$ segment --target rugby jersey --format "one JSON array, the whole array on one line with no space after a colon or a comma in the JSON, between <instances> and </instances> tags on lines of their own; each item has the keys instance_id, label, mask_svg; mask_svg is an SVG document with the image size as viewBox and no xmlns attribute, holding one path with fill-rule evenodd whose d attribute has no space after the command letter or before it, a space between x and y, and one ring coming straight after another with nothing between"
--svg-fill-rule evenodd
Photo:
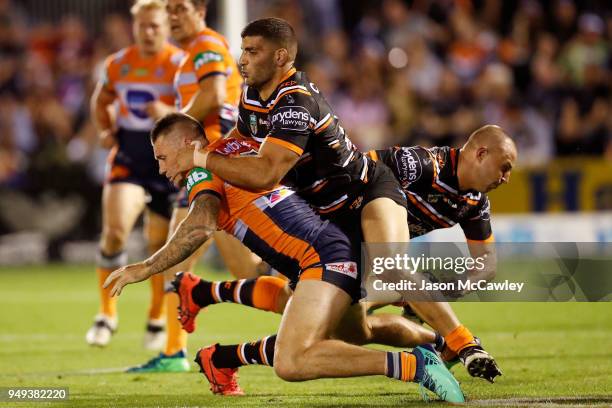
<instances>
[{"instance_id":1,"label":"rugby jersey","mask_svg":"<svg viewBox=\"0 0 612 408\"><path fill-rule=\"evenodd\" d=\"M380 160L391 168L408 198L408 220L411 237L419 236L440 228L447 228L459 223L469 241L488 241L493 239L490 221L490 203L486 194L472 190L460 192L457 176L457 168L460 150L449 147L439 147L427 148L416 146L412 147L394 147L383 150L374 150L367 153L375 160Z\"/></svg>"},{"instance_id":2,"label":"rugby jersey","mask_svg":"<svg viewBox=\"0 0 612 408\"><path fill-rule=\"evenodd\" d=\"M283 179L282 183L294 188L320 213L329 213L342 207L361 191L366 184L374 169L374 163L368 157L357 150L351 142L328 103L314 84L310 82L305 73L297 71L292 68L280 82L269 98L263 100L256 89L246 86L240 100L237 130L241 136L252 139L260 143L265 141L276 144L291 150L300 156L299 160Z\"/></svg>"},{"instance_id":3,"label":"rugby jersey","mask_svg":"<svg viewBox=\"0 0 612 408\"><path fill-rule=\"evenodd\" d=\"M174 84L178 94L177 101L177 108L181 109L187 106L199 89L199 82L208 77L215 75L224 75L226 79L226 99L220 111L210 113L202 123L205 129L207 138L211 142L227 134L235 125L237 117L237 107L242 85L242 80L236 62L230 53L227 41L222 35L209 28L204 28L188 46L185 50L188 54L183 60L180 68L176 75Z\"/></svg>"},{"instance_id":4,"label":"rugby jersey","mask_svg":"<svg viewBox=\"0 0 612 408\"><path fill-rule=\"evenodd\" d=\"M111 55L105 60L103 74L101 79L104 89L117 95L118 107L117 124L119 128L131 131L150 131L154 122L146 113L145 108L148 103L158 100L172 106L175 101L175 94L173 86L174 77L185 53L176 47L168 43L155 56L143 58L135 45L123 49Z\"/></svg>"}]
</instances>

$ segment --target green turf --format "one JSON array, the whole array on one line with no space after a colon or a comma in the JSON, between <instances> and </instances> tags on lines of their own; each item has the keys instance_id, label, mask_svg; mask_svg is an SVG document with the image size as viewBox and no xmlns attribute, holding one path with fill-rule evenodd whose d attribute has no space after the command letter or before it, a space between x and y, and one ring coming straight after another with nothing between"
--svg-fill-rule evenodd
<instances>
[{"instance_id":1,"label":"green turf","mask_svg":"<svg viewBox=\"0 0 612 408\"><path fill-rule=\"evenodd\" d=\"M264 367L246 367L242 369L240 382L248 397L224 398L212 396L202 376L198 373L131 375L120 373L101 373L104 369L125 367L143 362L153 354L142 349L141 345L148 300L148 284L133 285L125 289L120 301L120 329L107 349L91 348L85 344L84 335L97 308L96 279L92 267L55 265L45 267L0 269L0 386L33 387L70 387L70 403L54 403L52 407L67 405L88 407L109 406L280 406L284 407L353 406L422 406L416 385L402 383L382 377L286 383L275 377L271 369ZM505 374L494 385L469 377L461 366L454 371L471 401L512 398L587 397L609 398L612 394L612 308L610 303L529 303L517 304L503 303L465 303L454 306L463 322L481 337L487 348L497 359ZM224 303L211 308L199 316L197 332L190 338L190 359L198 347L215 342L236 342L255 339L275 332L279 319L275 315ZM18 403L17 407L49 405L37 403ZM205 275L215 280L223 276L206 271ZM534 406L533 402L526 402L521 406ZM0 407L11 405L0 402Z\"/></svg>"}]
</instances>

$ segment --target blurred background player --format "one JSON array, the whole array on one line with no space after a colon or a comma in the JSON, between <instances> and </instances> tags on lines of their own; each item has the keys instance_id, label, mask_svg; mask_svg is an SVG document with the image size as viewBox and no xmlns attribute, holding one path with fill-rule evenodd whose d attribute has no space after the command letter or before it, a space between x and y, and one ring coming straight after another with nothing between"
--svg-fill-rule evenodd
<instances>
[{"instance_id":1,"label":"blurred background player","mask_svg":"<svg viewBox=\"0 0 612 408\"><path fill-rule=\"evenodd\" d=\"M107 177L102 196L102 218L103 222L97 270L99 280L101 303L100 312L85 337L90 345L107 346L113 332L117 329L117 313L116 302L101 285L111 271L127 262L126 241L138 218L145 208L145 229L149 252L153 253L165 242L173 197L176 191L159 172L148 135L154 122L147 112L147 104L156 101L172 105L174 101L172 82L176 71L184 55L182 51L167 42L168 29L165 5L162 0L139 0L132 6L134 45L123 49L107 58L103 75L92 96L92 117L97 128L102 146L111 149L108 159ZM164 335L163 302L164 292L163 277L156 277L151 280L151 301L144 343L148 349L160 349L163 345Z\"/></svg>"},{"instance_id":2,"label":"blurred background player","mask_svg":"<svg viewBox=\"0 0 612 408\"><path fill-rule=\"evenodd\" d=\"M236 124L238 104L241 90L242 82L235 60L230 54L228 41L221 35L205 25L208 0L168 0L167 8L172 38L187 54L177 73L174 85L178 97L176 108L198 120L204 127L208 141L212 142L226 135ZM187 333L182 330L177 318L178 297L173 293L168 293L166 297L167 311L167 337L166 346L162 353L142 365L130 368L128 372L164 372L180 370L187 364L185 354L187 343ZM254 255L236 239L222 231L214 233L215 242L229 272L236 278L250 278L256 276L259 258ZM180 194L177 206L173 212L170 230L171 235L188 213L188 203L184 189ZM199 256L205 251L204 246L187 260L176 267L166 272L166 280L173 278L174 274L181 271L192 271ZM284 283L277 285L278 279L261 279L254 290L259 292L265 286L265 293L276 293L284 287ZM176 109L159 101L149 106L149 111L152 116L159 118Z\"/></svg>"}]
</instances>

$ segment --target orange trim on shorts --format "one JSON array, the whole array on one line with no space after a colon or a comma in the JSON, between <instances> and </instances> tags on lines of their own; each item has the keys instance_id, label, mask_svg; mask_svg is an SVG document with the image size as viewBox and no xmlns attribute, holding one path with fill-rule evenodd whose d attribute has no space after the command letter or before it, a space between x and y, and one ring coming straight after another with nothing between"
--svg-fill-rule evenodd
<instances>
[{"instance_id":1,"label":"orange trim on shorts","mask_svg":"<svg viewBox=\"0 0 612 408\"><path fill-rule=\"evenodd\" d=\"M376 150L370 150L367 154L371 159L375 161L379 161L379 158L377 153Z\"/></svg>"},{"instance_id":2,"label":"orange trim on shorts","mask_svg":"<svg viewBox=\"0 0 612 408\"><path fill-rule=\"evenodd\" d=\"M273 249L278 252L298 261L300 267L302 267L320 262L320 258L318 254L311 244L299 238L288 235L267 215L260 209L255 204L251 203L248 207L248 214L242 217L246 222L250 230L258 237L268 244ZM284 239L277 239L284 236Z\"/></svg>"},{"instance_id":3,"label":"orange trim on shorts","mask_svg":"<svg viewBox=\"0 0 612 408\"><path fill-rule=\"evenodd\" d=\"M299 280L315 280L322 281L323 269L322 267L317 267L315 268L309 268L303 271L300 275Z\"/></svg>"},{"instance_id":4,"label":"orange trim on shorts","mask_svg":"<svg viewBox=\"0 0 612 408\"><path fill-rule=\"evenodd\" d=\"M283 147L292 151L300 156L303 154L303 149L296 145L287 141L270 136L266 137L266 141L270 141L270 142Z\"/></svg>"},{"instance_id":5,"label":"orange trim on shorts","mask_svg":"<svg viewBox=\"0 0 612 408\"><path fill-rule=\"evenodd\" d=\"M492 232L489 237L483 240L477 240L467 239L467 242L470 243L491 243L495 242L494 234Z\"/></svg>"},{"instance_id":6,"label":"orange trim on shorts","mask_svg":"<svg viewBox=\"0 0 612 408\"><path fill-rule=\"evenodd\" d=\"M318 210L315 211L320 214L323 214L327 213L332 212L340 208L345 204L347 200L346 199L334 206L323 210L318 209Z\"/></svg>"}]
</instances>

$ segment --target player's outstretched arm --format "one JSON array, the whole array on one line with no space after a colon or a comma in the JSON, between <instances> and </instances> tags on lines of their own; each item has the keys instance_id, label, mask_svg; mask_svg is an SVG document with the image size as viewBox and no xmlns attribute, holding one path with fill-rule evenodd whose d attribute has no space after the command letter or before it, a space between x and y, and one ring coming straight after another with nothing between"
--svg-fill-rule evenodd
<instances>
[{"instance_id":1,"label":"player's outstretched arm","mask_svg":"<svg viewBox=\"0 0 612 408\"><path fill-rule=\"evenodd\" d=\"M468 275L470 279L483 279L488 281L495 278L497 262L496 250L494 241L491 238L490 240L480 241L472 241L468 240L468 247L471 257L479 260L478 267L473 268L468 271Z\"/></svg>"},{"instance_id":2,"label":"player's outstretched arm","mask_svg":"<svg viewBox=\"0 0 612 408\"><path fill-rule=\"evenodd\" d=\"M295 164L300 156L294 151L273 143L265 143L261 146L258 156L229 157L214 153L205 152L196 148L194 152L194 165L205 168L231 184L249 190L268 190L275 187Z\"/></svg>"},{"instance_id":3,"label":"player's outstretched arm","mask_svg":"<svg viewBox=\"0 0 612 408\"><path fill-rule=\"evenodd\" d=\"M188 215L165 245L149 258L142 262L126 266L116 270L107 278L104 284L105 289L115 280L115 284L111 292L111 296L120 295L123 287L128 284L142 281L153 275L164 271L178 264L186 259L211 237L217 226L217 221L220 205L220 199L210 194L200 194L193 202Z\"/></svg>"}]
</instances>

